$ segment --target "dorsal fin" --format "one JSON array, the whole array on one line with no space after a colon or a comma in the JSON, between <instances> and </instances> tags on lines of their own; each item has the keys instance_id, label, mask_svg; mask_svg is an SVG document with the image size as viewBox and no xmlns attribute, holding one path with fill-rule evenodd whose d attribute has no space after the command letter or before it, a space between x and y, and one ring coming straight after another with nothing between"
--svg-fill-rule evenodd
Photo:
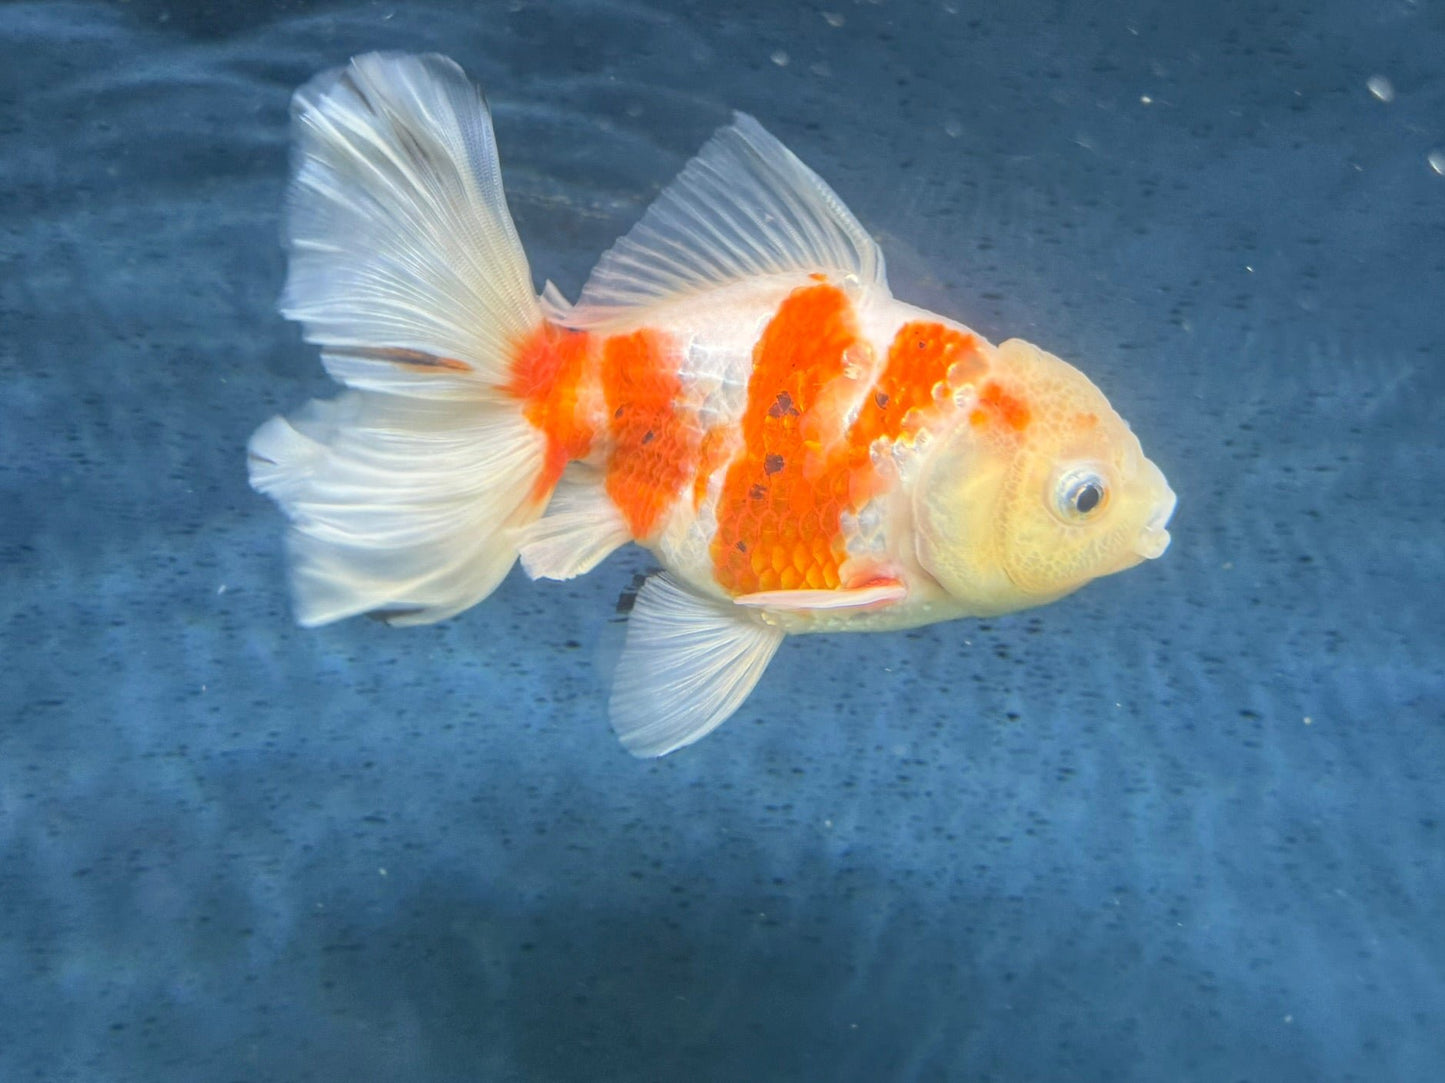
<instances>
[{"instance_id":1,"label":"dorsal fin","mask_svg":"<svg viewBox=\"0 0 1445 1083\"><path fill-rule=\"evenodd\" d=\"M631 231L602 256L566 321L572 326L594 328L625 317L635 310L711 289L750 277L813 272L856 277L860 284L886 286L884 258L876 243L829 186L750 116L736 112L733 124L719 130L655 201Z\"/></svg>"}]
</instances>

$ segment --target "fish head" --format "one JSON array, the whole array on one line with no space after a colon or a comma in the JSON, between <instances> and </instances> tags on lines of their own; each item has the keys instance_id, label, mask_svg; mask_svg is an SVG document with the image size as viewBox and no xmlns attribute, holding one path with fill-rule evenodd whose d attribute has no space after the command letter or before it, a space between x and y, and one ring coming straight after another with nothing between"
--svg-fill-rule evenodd
<instances>
[{"instance_id":1,"label":"fish head","mask_svg":"<svg viewBox=\"0 0 1445 1083\"><path fill-rule=\"evenodd\" d=\"M962 398L951 428L941 434L920 468L913 497L919 562L970 614L991 615L1039 605L1070 593L1092 580L1161 556L1171 540L1166 527L1177 500L1160 469L1144 455L1140 442L1097 387L1078 369L1031 344L1018 339L1002 342L973 394Z\"/></svg>"}]
</instances>

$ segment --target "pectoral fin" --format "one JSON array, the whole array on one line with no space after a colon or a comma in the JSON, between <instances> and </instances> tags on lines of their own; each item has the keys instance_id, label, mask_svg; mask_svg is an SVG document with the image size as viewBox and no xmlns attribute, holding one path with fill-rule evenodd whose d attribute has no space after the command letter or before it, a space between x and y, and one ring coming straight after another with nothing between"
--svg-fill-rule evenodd
<instances>
[{"instance_id":1,"label":"pectoral fin","mask_svg":"<svg viewBox=\"0 0 1445 1083\"><path fill-rule=\"evenodd\" d=\"M701 739L735 712L755 686L784 637L784 632L735 607L696 595L664 575L650 576L638 593L629 618L626 641L617 670L610 705L611 722L627 751L639 757L659 757Z\"/></svg>"},{"instance_id":2,"label":"pectoral fin","mask_svg":"<svg viewBox=\"0 0 1445 1083\"><path fill-rule=\"evenodd\" d=\"M907 597L907 589L901 581L890 579L876 581L857 588L826 590L780 590L757 592L738 596L734 600L735 604L749 607L799 611L853 608L873 608L898 602Z\"/></svg>"}]
</instances>

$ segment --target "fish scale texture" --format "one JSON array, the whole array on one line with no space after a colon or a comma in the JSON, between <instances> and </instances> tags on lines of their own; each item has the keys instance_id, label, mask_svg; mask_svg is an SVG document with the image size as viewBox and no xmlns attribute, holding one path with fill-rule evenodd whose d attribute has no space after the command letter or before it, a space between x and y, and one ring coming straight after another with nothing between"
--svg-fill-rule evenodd
<instances>
[{"instance_id":1,"label":"fish scale texture","mask_svg":"<svg viewBox=\"0 0 1445 1083\"><path fill-rule=\"evenodd\" d=\"M849 501L849 473L809 460L829 453L805 430L805 419L814 418L821 394L843 371L845 353L856 342L857 332L846 296L839 287L821 284L792 293L768 324L755 349L742 430L746 453L729 467L719 507L719 528L712 547L717 580L732 595L779 589L832 589L840 584L839 570L846 555L839 540L839 520Z\"/></svg>"}]
</instances>

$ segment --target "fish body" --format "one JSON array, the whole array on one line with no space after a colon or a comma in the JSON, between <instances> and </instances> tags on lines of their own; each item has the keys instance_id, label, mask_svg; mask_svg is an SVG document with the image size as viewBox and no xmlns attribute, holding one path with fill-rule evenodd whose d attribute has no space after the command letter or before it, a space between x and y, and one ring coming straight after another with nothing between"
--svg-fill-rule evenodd
<instances>
[{"instance_id":1,"label":"fish body","mask_svg":"<svg viewBox=\"0 0 1445 1083\"><path fill-rule=\"evenodd\" d=\"M251 480L290 514L294 590L302 623L315 624L366 611L403 624L443 619L486 597L518 557L532 578L571 579L630 541L649 547L665 570L640 588L610 704L613 726L635 755L661 755L701 738L740 706L787 633L894 629L1035 606L1164 551L1175 495L1105 398L1077 369L1020 339L994 345L964 325L893 298L878 247L829 188L749 116L721 130L598 265L574 306L549 285L538 298L505 204L489 118L481 98L453 63L440 58L369 54L301 89L292 108L298 148L288 224L292 263L282 310L303 324L347 394L261 426L250 446Z\"/></svg>"},{"instance_id":2,"label":"fish body","mask_svg":"<svg viewBox=\"0 0 1445 1083\"><path fill-rule=\"evenodd\" d=\"M868 298L821 274L772 276L683 301L602 334L577 333L582 357L575 384L554 380L540 391L542 402L571 398L581 408L548 436L560 444L582 429L589 449L579 462L592 468L629 539L649 547L675 579L702 595L750 606L758 618L793 632L905 626L956 614L913 557L904 476L929 425L945 426L962 406L933 399L953 364L980 373L987 344L968 331L883 295ZM925 352L903 373L887 370L911 333ZM849 606L800 603L845 600L852 591L861 596ZM523 564L546 573L524 544Z\"/></svg>"}]
</instances>

